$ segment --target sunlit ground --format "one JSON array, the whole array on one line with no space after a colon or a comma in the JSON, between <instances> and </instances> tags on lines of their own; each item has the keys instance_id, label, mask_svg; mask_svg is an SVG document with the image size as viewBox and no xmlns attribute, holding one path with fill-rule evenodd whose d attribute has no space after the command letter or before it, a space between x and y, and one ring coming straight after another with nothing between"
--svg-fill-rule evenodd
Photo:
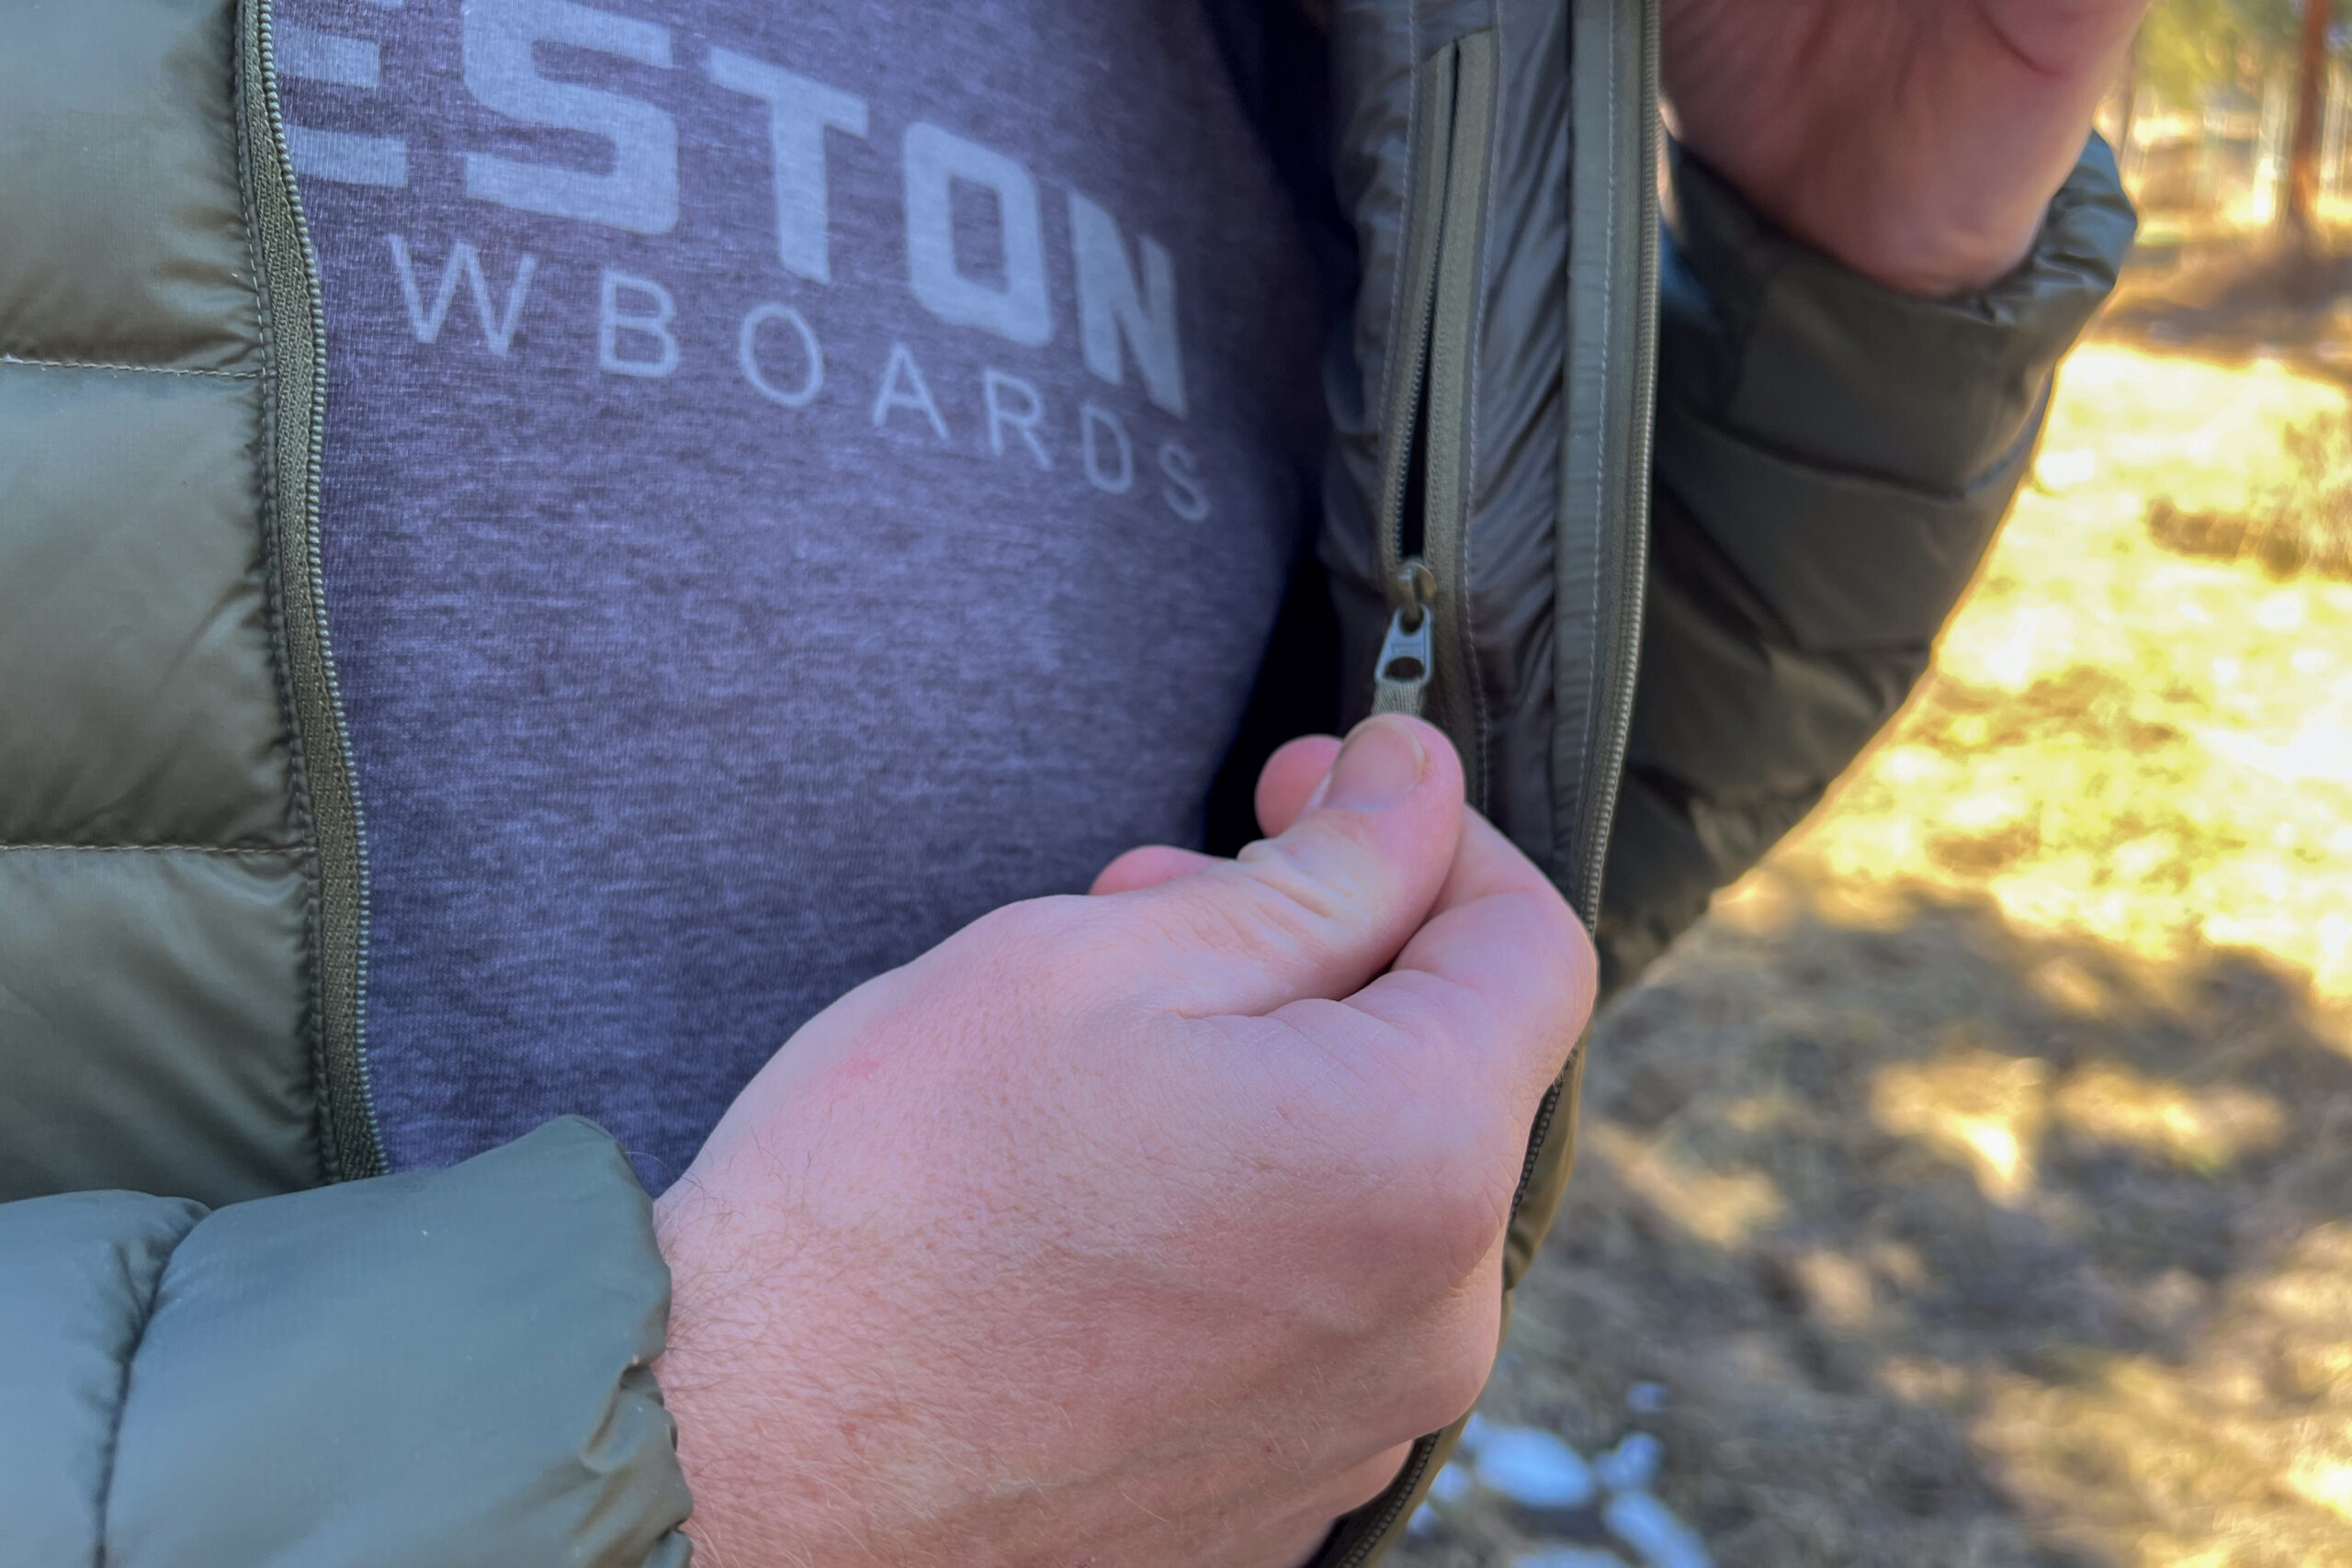
<instances>
[{"instance_id":1,"label":"sunlit ground","mask_svg":"<svg viewBox=\"0 0 2352 1568\"><path fill-rule=\"evenodd\" d=\"M2225 509L2280 477L2282 428L2343 408L2342 392L2275 367L2227 370L2096 345L2070 360L2031 491L2020 500L1984 581L1941 646L1939 687L1781 866L1860 913L1878 895L1926 886L1988 895L2019 930L2092 937L2163 965L2219 947L2246 947L2304 976L2331 1001L2352 999L2352 583L2268 580L2256 571L2172 556L2150 546L2143 521L2150 501Z\"/></svg>"},{"instance_id":2,"label":"sunlit ground","mask_svg":"<svg viewBox=\"0 0 2352 1568\"><path fill-rule=\"evenodd\" d=\"M2282 432L2343 412L2343 392L2274 367L2226 368L2096 344L2068 363L2035 479L1912 709L1839 794L1607 1021L1594 1045L1581 1158L1566 1213L1526 1292L1489 1412L1550 1427L1591 1453L1638 1426L1664 1439L1660 1494L1701 1531L1720 1564L2352 1565L2352 583L2179 557L2150 541L2149 502L2226 509L2289 479ZM1523 1517L1492 1496L1451 1508L1408 1555L1416 1562L1503 1562L1578 1525ZM1625 1396L1635 1382L1664 1385L1664 1411L1634 1416Z\"/></svg>"}]
</instances>

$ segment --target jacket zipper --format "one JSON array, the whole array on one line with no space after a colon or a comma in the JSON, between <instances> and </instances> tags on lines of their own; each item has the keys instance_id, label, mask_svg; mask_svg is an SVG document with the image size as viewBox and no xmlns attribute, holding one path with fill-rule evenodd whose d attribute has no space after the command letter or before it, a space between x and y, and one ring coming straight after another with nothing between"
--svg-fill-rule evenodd
<instances>
[{"instance_id":1,"label":"jacket zipper","mask_svg":"<svg viewBox=\"0 0 2352 1568\"><path fill-rule=\"evenodd\" d=\"M1645 591L1656 384L1660 224L1658 177L1662 152L1658 0L1634 0L1639 11L1638 118L1634 123L1634 188L1627 205L1635 229L1635 292L1631 364L1603 388L1611 407L1605 428L1622 433L1624 526L1604 535L1622 541L1622 555L1610 576L1612 596L1605 742L1584 801L1584 829L1577 907L1589 929L1596 928L1600 915L1602 876L1632 727Z\"/></svg>"},{"instance_id":2,"label":"jacket zipper","mask_svg":"<svg viewBox=\"0 0 2352 1568\"><path fill-rule=\"evenodd\" d=\"M1606 671L1599 754L1587 759L1573 904L1589 930L1599 920L1601 869L1631 728L1645 570L1657 276L1658 0L1574 0L1576 177L1579 196L1605 185L1612 230L1634 225L1632 319L1617 312L1608 327L1622 371L1600 378L1604 433L1619 433L1622 528L1605 515L1591 520L1620 546L1610 561ZM1392 620L1381 655L1375 706L1395 686L1396 711L1418 712L1442 660L1463 658L1439 616L1446 588L1426 556L1460 571L1460 467L1452 468L1453 493L1441 498L1425 457L1422 484L1411 483L1417 462L1392 443L1383 492L1384 568L1388 571ZM1434 255L1428 276L1408 271L1408 284L1419 282L1430 330L1418 330L1408 391L1390 399L1388 431L1413 431L1413 446L1440 428L1460 433L1459 411L1443 408L1438 362L1452 346L1441 347L1444 268ZM1419 1439L1374 1515L1335 1538L1329 1568L1360 1568L1390 1540L1429 1472L1443 1434ZM1564 1072L1539 1107L1511 1209L1515 1218L1558 1112L1569 1072ZM1476 203L1459 199L1456 178L1447 179L1441 206L1465 208L1469 243L1433 246L1475 291ZM1426 121L1444 126L1457 147L1467 130L1462 91L1450 80L1430 91L1445 112ZM1625 281L1612 254L1582 287L1609 297ZM1629 126L1617 110L1615 95L1630 63L1636 81L1636 119ZM1464 44L1483 44L1487 63L1481 92L1492 94L1491 36L1481 34L1451 47L1458 72ZM1432 514L1431 502L1454 508L1446 555L1431 543L1447 526ZM1421 499L1422 556L1408 554L1416 493ZM1419 659L1421 673L1390 680L1390 666L1396 659ZM1480 179L1488 106L1482 100L1476 115ZM1628 17L1638 29L1632 62L1622 59ZM1467 322L1458 349L1466 372ZM1463 161L1449 155L1444 165L1457 176ZM1466 375L1453 389L1466 396ZM1442 436L1430 437L1434 458ZM1408 268L1419 249L1408 243Z\"/></svg>"},{"instance_id":3,"label":"jacket zipper","mask_svg":"<svg viewBox=\"0 0 2352 1568\"><path fill-rule=\"evenodd\" d=\"M1494 35L1477 31L1440 47L1422 66L1403 299L1387 405L1379 518L1383 576L1392 613L1375 669L1374 710L1430 717L1447 731L1463 761L1469 799L1483 802L1483 738L1477 721L1461 595L1464 589L1470 376L1480 287L1478 262L1496 86ZM1329 1568L1358 1568L1393 1535L1407 1502L1418 1494L1442 1435L1419 1439L1375 1514L1333 1541L1340 1553Z\"/></svg>"},{"instance_id":4,"label":"jacket zipper","mask_svg":"<svg viewBox=\"0 0 2352 1568\"><path fill-rule=\"evenodd\" d=\"M1483 754L1462 611L1471 367L1479 294L1478 249L1483 222L1495 72L1493 35L1482 31L1442 45L1422 67L1415 150L1414 198L1405 248L1405 288L1384 427L1387 431L1378 517L1384 584L1393 615L1375 668L1374 711L1430 716L1445 728L1463 758L1474 803L1483 798L1477 763Z\"/></svg>"},{"instance_id":5,"label":"jacket zipper","mask_svg":"<svg viewBox=\"0 0 2352 1568\"><path fill-rule=\"evenodd\" d=\"M238 75L242 168L266 357L264 466L277 652L288 712L298 805L315 844L310 931L311 996L306 1024L312 1032L323 1172L329 1180L356 1179L382 1172L382 1143L366 1055L365 1018L368 879L365 826L328 629L321 562L319 458L323 438L326 334L315 263L295 184L277 87L271 0L245 0L241 7Z\"/></svg>"},{"instance_id":6,"label":"jacket zipper","mask_svg":"<svg viewBox=\"0 0 2352 1568\"><path fill-rule=\"evenodd\" d=\"M1582 56L1575 83L1577 141L1575 176L1579 181L1611 176L1592 165L1616 152L1588 147L1595 124L1585 116L1596 97L1605 105L1628 72L1616 45L1632 44L1637 118L1629 129L1621 120L1607 126L1608 136L1631 136L1633 146L1614 157L1618 220L1631 224L1634 293L1629 321L1616 313L1606 329L1612 337L1627 337L1623 373L1600 378L1602 441L1616 437L1622 527L1602 526L1601 539L1615 543L1614 559L1603 553L1603 576L1609 586L1606 681L1600 697L1601 745L1587 772L1570 900L1589 931L1597 930L1601 912L1603 871L1632 726L1645 591L1656 378L1660 213L1657 182L1661 153L1659 0L1577 0L1576 45L1600 57ZM1515 1214L1536 1169L1572 1074L1565 1071L1539 1107L1512 1206ZM1634 12L1634 36L1627 39L1619 7ZM1605 473L1609 454L1599 454Z\"/></svg>"}]
</instances>

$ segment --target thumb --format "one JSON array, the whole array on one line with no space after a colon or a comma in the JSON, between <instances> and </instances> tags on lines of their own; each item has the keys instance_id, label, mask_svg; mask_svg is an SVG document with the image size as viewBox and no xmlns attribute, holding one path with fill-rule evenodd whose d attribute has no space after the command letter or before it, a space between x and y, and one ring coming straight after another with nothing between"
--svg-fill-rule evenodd
<instances>
[{"instance_id":1,"label":"thumb","mask_svg":"<svg viewBox=\"0 0 2352 1568\"><path fill-rule=\"evenodd\" d=\"M1117 897L1164 950L1157 967L1177 992L1176 1004L1187 1012L1264 1013L1295 999L1348 997L1385 968L1427 918L1453 865L1464 813L1461 766L1443 733L1419 720L1385 715L1367 720L1351 734L1325 779L1283 833L1246 846L1238 859Z\"/></svg>"}]
</instances>

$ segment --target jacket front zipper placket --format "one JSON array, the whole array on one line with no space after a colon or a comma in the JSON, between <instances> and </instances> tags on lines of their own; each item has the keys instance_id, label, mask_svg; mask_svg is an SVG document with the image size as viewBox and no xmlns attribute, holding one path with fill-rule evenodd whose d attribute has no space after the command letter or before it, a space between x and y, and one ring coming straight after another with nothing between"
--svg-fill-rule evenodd
<instances>
[{"instance_id":1,"label":"jacket front zipper placket","mask_svg":"<svg viewBox=\"0 0 2352 1568\"><path fill-rule=\"evenodd\" d=\"M1572 87L1577 132L1575 179L1611 181L1610 220L1602 243L1591 248L1602 276L1570 276L1572 321L1577 294L1586 290L1602 324L1602 362L1618 369L1597 379L1603 400L1590 457L1603 499L1585 524L1599 530L1604 588L1597 753L1587 756L1578 797L1580 815L1567 893L1589 931L1597 931L1601 912L1603 873L1633 723L1646 577L1656 376L1660 211L1657 183L1661 155L1658 0L1575 0L1577 57ZM1572 1074L1564 1071L1539 1106L1513 1204L1514 1213L1532 1182ZM1634 118L1630 124L1608 111L1627 84L1634 89ZM1574 453L1564 466L1564 498L1582 479ZM1631 299L1617 292L1627 263L1634 271Z\"/></svg>"},{"instance_id":2,"label":"jacket front zipper placket","mask_svg":"<svg viewBox=\"0 0 2352 1568\"><path fill-rule=\"evenodd\" d=\"M266 364L263 468L275 640L291 738L296 813L312 843L307 1027L312 1037L322 1172L330 1181L370 1177L384 1169L382 1141L366 1056L365 1010L368 881L365 825L328 629L320 547L320 461L323 440L326 336L319 278L295 183L277 77L271 0L244 0L239 14L238 93L241 160Z\"/></svg>"},{"instance_id":3,"label":"jacket front zipper placket","mask_svg":"<svg viewBox=\"0 0 2352 1568\"><path fill-rule=\"evenodd\" d=\"M1631 319L1620 332L1631 339L1622 374L1605 382L1602 394L1611 402L1603 425L1623 443L1618 463L1622 525L1604 531L1619 547L1610 581L1604 742L1583 794L1585 814L1575 904L1589 931L1600 921L1604 864L1632 728L1645 589L1656 385L1661 216L1658 186L1663 147L1659 79L1659 0L1634 0L1637 31L1630 42L1638 51L1636 118L1615 132L1633 138L1631 188L1621 192L1618 204L1632 230L1634 271Z\"/></svg>"},{"instance_id":4,"label":"jacket front zipper placket","mask_svg":"<svg viewBox=\"0 0 2352 1568\"><path fill-rule=\"evenodd\" d=\"M1479 31L1442 46L1421 66L1411 207L1408 212L1404 287L1385 415L1382 489L1378 515L1382 570L1392 615L1376 664L1374 709L1430 718L1446 730L1462 760L1469 798L1480 801L1483 747L1469 691L1474 675L1458 602L1465 585L1470 371L1480 288L1478 260L1496 88L1494 36ZM1439 1438L1417 1441L1396 1480L1371 1514L1334 1538L1331 1568L1358 1568L1394 1534L1437 1453Z\"/></svg>"},{"instance_id":5,"label":"jacket front zipper placket","mask_svg":"<svg viewBox=\"0 0 2352 1568\"><path fill-rule=\"evenodd\" d=\"M1577 778L1581 829L1571 900L1589 930L1600 917L1600 870L1631 728L1645 567L1657 299L1658 111L1657 0L1573 0L1576 210L1581 219L1600 210L1609 234L1629 237L1628 248L1599 247L1593 267L1569 279L1570 293L1608 302L1600 357L1616 373L1600 377L1600 439L1590 456L1609 471L1617 505L1574 518L1565 495L1560 525L1590 527L1604 543L1599 744L1585 752ZM1441 580L1438 568L1461 572L1469 315L1449 324L1452 280L1476 303L1476 232L1482 218L1486 130L1494 92L1491 35L1476 34L1433 55L1421 105L1424 119L1414 186L1423 198L1408 230L1404 373L1393 380L1380 520L1392 617L1376 673L1375 711L1424 712L1432 683L1452 660L1466 682L1466 647L1448 634L1439 605L1464 585ZM1359 1568L1400 1529L1408 1505L1421 1493L1443 1435L1420 1439L1385 1496L1333 1538L1326 1568ZM1545 1095L1532 1126L1512 1212L1515 1218L1557 1117L1568 1072ZM1634 118L1627 118L1616 95L1621 86L1634 87ZM1470 716L1444 712L1450 733Z\"/></svg>"},{"instance_id":6,"label":"jacket front zipper placket","mask_svg":"<svg viewBox=\"0 0 2352 1568\"><path fill-rule=\"evenodd\" d=\"M1597 455L1604 475L1613 470L1618 526L1599 516L1609 603L1604 605L1604 682L1599 699L1601 744L1584 774L1570 899L1589 931L1597 931L1601 913L1603 873L1634 718L1646 576L1657 359L1660 212L1657 183L1663 149L1660 107L1658 0L1630 0L1635 30L1611 28L1605 53L1584 60L1574 85L1579 137L1576 177L1581 181L1596 175L1585 139L1593 124L1581 113L1603 88L1603 73L1634 77L1637 117L1631 126L1610 123L1611 136L1631 136L1632 145L1611 160L1619 173L1611 231L1631 252L1634 288L1632 300L1610 312L1608 331L1623 348L1623 374L1601 379L1603 443L1613 437L1623 450ZM1564 1071L1539 1107L1512 1207L1515 1213L1532 1179L1573 1074ZM1600 22L1616 23L1622 0L1577 0L1578 47L1596 47ZM1599 295L1606 309L1616 298L1606 281ZM1629 49L1634 57L1630 73L1620 62Z\"/></svg>"}]
</instances>

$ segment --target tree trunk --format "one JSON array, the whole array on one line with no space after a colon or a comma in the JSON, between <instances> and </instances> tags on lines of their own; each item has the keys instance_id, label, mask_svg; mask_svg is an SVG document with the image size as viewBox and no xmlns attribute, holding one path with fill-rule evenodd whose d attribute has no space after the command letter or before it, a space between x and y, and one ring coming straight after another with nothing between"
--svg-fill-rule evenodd
<instances>
[{"instance_id":1,"label":"tree trunk","mask_svg":"<svg viewBox=\"0 0 2352 1568\"><path fill-rule=\"evenodd\" d=\"M2290 160L2287 197L2281 213L2290 242L2307 255L2316 252L2320 146L2324 119L2330 0L2304 0L2301 36L2297 104Z\"/></svg>"}]
</instances>

